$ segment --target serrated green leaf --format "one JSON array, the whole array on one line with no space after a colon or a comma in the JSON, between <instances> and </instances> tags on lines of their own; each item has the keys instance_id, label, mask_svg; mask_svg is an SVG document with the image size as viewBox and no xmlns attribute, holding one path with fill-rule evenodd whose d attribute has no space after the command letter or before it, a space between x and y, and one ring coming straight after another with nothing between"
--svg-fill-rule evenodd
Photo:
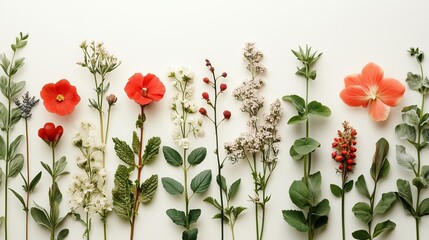
<instances>
[{"instance_id":1,"label":"serrated green leaf","mask_svg":"<svg viewBox=\"0 0 429 240\"><path fill-rule=\"evenodd\" d=\"M180 226L182 226L186 227L186 217L184 212L176 209L168 209L166 212L166 213L168 216L173 222L174 223Z\"/></svg>"},{"instance_id":2,"label":"serrated green leaf","mask_svg":"<svg viewBox=\"0 0 429 240\"><path fill-rule=\"evenodd\" d=\"M133 201L134 200L133 185L129 179L130 173L130 169L123 165L119 165L116 171L114 181L114 187L112 190L112 197L114 210L116 214L120 217L124 219L130 220L132 215Z\"/></svg>"},{"instance_id":3,"label":"serrated green leaf","mask_svg":"<svg viewBox=\"0 0 429 240\"><path fill-rule=\"evenodd\" d=\"M295 107L298 113L302 113L305 112L305 100L301 97L297 95L289 95L285 96L281 99L284 101L292 103Z\"/></svg>"},{"instance_id":4,"label":"serrated green leaf","mask_svg":"<svg viewBox=\"0 0 429 240\"><path fill-rule=\"evenodd\" d=\"M389 192L387 193L383 193L380 201L376 206L374 210L374 213L377 214L383 214L389 210L393 205L397 198L395 193L393 192Z\"/></svg>"},{"instance_id":5,"label":"serrated green leaf","mask_svg":"<svg viewBox=\"0 0 429 240\"><path fill-rule=\"evenodd\" d=\"M171 194L174 195L182 194L184 190L184 188L182 184L174 179L169 177L163 177L161 180L163 186L166 191Z\"/></svg>"},{"instance_id":6,"label":"serrated green leaf","mask_svg":"<svg viewBox=\"0 0 429 240\"><path fill-rule=\"evenodd\" d=\"M414 142L416 141L416 131L415 127L408 125L404 123L401 123L395 127L395 133L400 139L409 141Z\"/></svg>"},{"instance_id":7,"label":"serrated green leaf","mask_svg":"<svg viewBox=\"0 0 429 240\"><path fill-rule=\"evenodd\" d=\"M163 146L163 151L164 157L169 164L173 166L180 166L183 164L183 160L181 155L174 149L170 147L166 146Z\"/></svg>"},{"instance_id":8,"label":"serrated green leaf","mask_svg":"<svg viewBox=\"0 0 429 240\"><path fill-rule=\"evenodd\" d=\"M145 165L149 163L156 158L156 157L159 153L159 152L161 141L160 137L151 137L146 145L143 156L143 165Z\"/></svg>"},{"instance_id":9,"label":"serrated green leaf","mask_svg":"<svg viewBox=\"0 0 429 240\"><path fill-rule=\"evenodd\" d=\"M325 117L329 117L331 114L331 110L326 106L325 106L319 102L315 101L313 101L308 104L308 111L310 114Z\"/></svg>"},{"instance_id":10,"label":"serrated green leaf","mask_svg":"<svg viewBox=\"0 0 429 240\"><path fill-rule=\"evenodd\" d=\"M57 240L62 240L66 239L66 238L69 234L69 230L67 229L63 229L58 233L57 238Z\"/></svg>"},{"instance_id":11,"label":"serrated green leaf","mask_svg":"<svg viewBox=\"0 0 429 240\"><path fill-rule=\"evenodd\" d=\"M197 165L199 164L205 159L207 152L206 148L202 147L195 149L189 154L188 159L189 164L193 165Z\"/></svg>"},{"instance_id":12,"label":"serrated green leaf","mask_svg":"<svg viewBox=\"0 0 429 240\"><path fill-rule=\"evenodd\" d=\"M158 176L156 175L152 175L152 176L144 181L141 186L141 191L139 195L139 199L138 200L142 203L146 203L150 202L153 198L157 188L158 184Z\"/></svg>"},{"instance_id":13,"label":"serrated green leaf","mask_svg":"<svg viewBox=\"0 0 429 240\"><path fill-rule=\"evenodd\" d=\"M365 179L363 175L360 175L357 180L355 184L356 187L359 193L366 197L368 199L370 199L370 196Z\"/></svg>"},{"instance_id":14,"label":"serrated green leaf","mask_svg":"<svg viewBox=\"0 0 429 240\"><path fill-rule=\"evenodd\" d=\"M232 183L229 189L228 195L228 199L230 199L230 200L234 197L238 190L241 182L241 179L236 180L233 184Z\"/></svg>"},{"instance_id":15,"label":"serrated green leaf","mask_svg":"<svg viewBox=\"0 0 429 240\"><path fill-rule=\"evenodd\" d=\"M396 145L396 158L399 165L407 170L416 171L416 164L415 160L410 154L406 153L406 149L404 146L400 145Z\"/></svg>"},{"instance_id":16,"label":"serrated green leaf","mask_svg":"<svg viewBox=\"0 0 429 240\"><path fill-rule=\"evenodd\" d=\"M330 188L331 192L334 196L339 198L340 197L342 196L342 192L343 192L341 188L342 187L337 186L339 185L334 184L330 184Z\"/></svg>"},{"instance_id":17,"label":"serrated green leaf","mask_svg":"<svg viewBox=\"0 0 429 240\"><path fill-rule=\"evenodd\" d=\"M365 223L369 224L368 223L372 220L372 215L371 208L367 203L361 202L357 202L352 209L353 212L356 217Z\"/></svg>"},{"instance_id":18,"label":"serrated green leaf","mask_svg":"<svg viewBox=\"0 0 429 240\"><path fill-rule=\"evenodd\" d=\"M130 146L124 141L120 140L117 138L113 138L113 141L115 146L114 147L116 154L124 163L128 164L131 169L134 169L135 167L134 157L134 153Z\"/></svg>"},{"instance_id":19,"label":"serrated green leaf","mask_svg":"<svg viewBox=\"0 0 429 240\"><path fill-rule=\"evenodd\" d=\"M209 188L212 178L211 170L205 170L192 179L190 187L194 193L204 193Z\"/></svg>"},{"instance_id":20,"label":"serrated green leaf","mask_svg":"<svg viewBox=\"0 0 429 240\"><path fill-rule=\"evenodd\" d=\"M137 154L139 153L140 141L138 136L136 132L134 131L133 130L132 144L132 148L134 153Z\"/></svg>"},{"instance_id":21,"label":"serrated green leaf","mask_svg":"<svg viewBox=\"0 0 429 240\"><path fill-rule=\"evenodd\" d=\"M429 198L424 199L421 203L420 202L418 216L422 216L429 215Z\"/></svg>"},{"instance_id":22,"label":"serrated green leaf","mask_svg":"<svg viewBox=\"0 0 429 240\"><path fill-rule=\"evenodd\" d=\"M289 194L290 198L295 205L302 209L309 205L309 192L308 188L304 182L300 180L297 180L292 183L289 189Z\"/></svg>"},{"instance_id":23,"label":"serrated green leaf","mask_svg":"<svg viewBox=\"0 0 429 240\"><path fill-rule=\"evenodd\" d=\"M197 240L198 233L198 229L194 228L193 229L187 230L182 233L182 240Z\"/></svg>"},{"instance_id":24,"label":"serrated green leaf","mask_svg":"<svg viewBox=\"0 0 429 240\"><path fill-rule=\"evenodd\" d=\"M373 238L377 237L377 236L386 231L390 231L394 229L396 226L397 225L393 222L389 220L382 222L377 224L374 229Z\"/></svg>"},{"instance_id":25,"label":"serrated green leaf","mask_svg":"<svg viewBox=\"0 0 429 240\"><path fill-rule=\"evenodd\" d=\"M307 232L310 230L308 226L307 227L306 219L302 211L292 210L284 210L282 211L284 220L291 226L295 228L297 230L301 232Z\"/></svg>"},{"instance_id":26,"label":"serrated green leaf","mask_svg":"<svg viewBox=\"0 0 429 240\"><path fill-rule=\"evenodd\" d=\"M314 151L319 147L320 147L320 143L314 139L312 138L300 138L295 141L293 145L294 149L297 153L301 155L305 155L310 153Z\"/></svg>"},{"instance_id":27,"label":"serrated green leaf","mask_svg":"<svg viewBox=\"0 0 429 240\"><path fill-rule=\"evenodd\" d=\"M367 231L365 230L358 230L352 233L353 238L360 240L366 240L371 238L371 237Z\"/></svg>"},{"instance_id":28,"label":"serrated green leaf","mask_svg":"<svg viewBox=\"0 0 429 240\"><path fill-rule=\"evenodd\" d=\"M199 209L191 209L189 212L189 224L191 224L197 222L197 221L201 214L201 210Z\"/></svg>"},{"instance_id":29,"label":"serrated green leaf","mask_svg":"<svg viewBox=\"0 0 429 240\"><path fill-rule=\"evenodd\" d=\"M217 200L212 197L208 197L206 198L202 201L209 203L219 210L223 209L222 208L220 204L219 204Z\"/></svg>"},{"instance_id":30,"label":"serrated green leaf","mask_svg":"<svg viewBox=\"0 0 429 240\"><path fill-rule=\"evenodd\" d=\"M9 167L9 176L5 176L8 178L16 176L22 169L24 164L24 156L21 154L17 154L10 160Z\"/></svg>"}]
</instances>

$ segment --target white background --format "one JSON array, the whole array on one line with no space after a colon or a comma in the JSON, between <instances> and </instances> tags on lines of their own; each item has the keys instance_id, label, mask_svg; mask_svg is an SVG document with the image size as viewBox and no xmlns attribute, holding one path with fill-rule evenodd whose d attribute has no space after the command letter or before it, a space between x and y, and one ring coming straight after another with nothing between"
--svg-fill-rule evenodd
<instances>
[{"instance_id":1,"label":"white background","mask_svg":"<svg viewBox=\"0 0 429 240\"><path fill-rule=\"evenodd\" d=\"M336 164L330 157L332 139L345 119L358 130L357 166L350 178L355 179L363 173L372 189L369 172L376 141L383 136L390 142L389 159L391 163L391 172L388 178L380 183L379 193L395 190L396 178L411 179L411 175L396 164L395 145L401 143L394 133L394 127L401 122L400 111L403 106L420 103L420 95L407 89L401 104L392 110L389 118L384 124L370 121L365 108L353 109L345 105L339 97L345 75L360 72L364 65L373 60L385 70L385 76L396 78L406 85L405 78L408 71L418 72L418 65L406 52L409 47L416 46L429 53L428 1L371 0L351 1L330 0L320 1L223 1L173 0L151 1L92 1L76 0L2 1L0 5L0 52L11 53L9 46L20 31L30 33L28 46L19 54L26 57L26 64L16 77L27 82L26 90L36 96L44 84L66 78L76 85L82 100L71 116L61 117L47 112L41 103L35 108L30 122L32 175L42 170L39 161L51 162L49 147L37 137L37 131L47 120L63 125L66 130L57 149L58 155L67 155L70 172L76 172L75 159L77 152L70 141L76 126L81 120L98 121L97 112L87 107L87 99L94 96L92 79L88 71L75 64L83 58L79 45L83 40L103 41L107 49L122 61L121 66L110 75L111 89L120 99L113 111L110 135L129 141L139 109L136 104L127 98L123 90L128 78L136 72L157 74L167 86L166 97L159 103L152 104L147 109L147 121L145 125L145 139L157 135L162 138L162 145L174 146L171 137L173 127L169 117L169 103L172 93L166 71L170 65L186 65L194 71L197 101L202 107L205 103L199 99L200 93L209 89L200 80L209 74L203 59L210 59L219 74L224 71L228 73L228 92L221 98L220 109L230 109L233 117L222 125L221 142L231 141L246 129L245 115L239 111L239 103L231 95L232 90L248 77L242 58L242 49L245 42L254 42L265 55L264 63L268 70L264 78L266 84L263 90L267 105L276 98L291 94L305 95L305 81L294 75L298 62L290 50L307 44L324 53L317 66L318 77L310 86L310 99L320 101L332 109L331 118L311 120L311 136L323 144L313 158L313 172L321 170L323 178L323 195L330 200L331 210L328 226L319 232L317 239L341 239L340 200L333 197L329 190L329 183L340 184L340 176L335 172ZM302 177L302 163L291 159L288 153L292 141L305 135L303 125L290 126L285 123L296 112L289 104L283 103L285 114L279 129L282 138L280 158L268 190L273 196L268 204L265 239L306 239L306 235L295 231L282 218L281 210L295 208L288 196L288 189L292 181ZM183 199L171 196L159 185L154 201L150 204L142 207L136 223L136 239L181 239L182 229L171 222L164 212L170 207L184 209ZM236 239L255 239L253 207L247 196L252 194L252 181L247 164L240 162L234 165L227 162L224 173L229 182L241 176L242 185L235 202L250 208L236 224ZM213 208L201 200L206 196L218 196L217 186L213 184L206 195L192 199L191 208L202 208L202 214L196 226L200 229L199 239L207 240L219 239L219 222L210 218L216 213ZM390 213L379 221L389 218L398 224L393 232L379 238L397 240L414 237L414 218L405 215L401 205L397 203ZM10 194L10 240L24 239L24 213L15 198ZM215 172L214 137L210 123L205 123L206 136L201 140L193 143L192 147L205 146L209 149L208 159L190 174L209 168ZM346 196L346 215L348 239L352 239L350 232L365 227L350 211L354 203L365 200L354 190ZM161 154L155 163L143 170L145 178L154 173L181 179L181 170L167 164ZM109 218L109 239L128 239L129 225L113 214ZM44 173L41 183L31 198L46 207L49 178ZM111 183L119 160L114 154L112 141L108 144L108 170ZM64 224L72 231L68 239L80 239L84 228L69 218ZM49 233L31 221L31 239L48 239ZM70 175L60 179L60 186L65 196L62 208L64 214L67 210L67 191ZM101 224L95 219L91 239L102 239ZM428 234L429 219L423 218L421 225L421 237ZM20 190L21 180L17 177L11 181L13 189ZM4 184L0 191L0 216L3 212ZM24 129L21 122L12 134L22 134ZM423 152L423 163L427 164L428 151ZM429 66L425 60L424 67L429 72ZM225 239L231 239L227 230Z\"/></svg>"}]
</instances>

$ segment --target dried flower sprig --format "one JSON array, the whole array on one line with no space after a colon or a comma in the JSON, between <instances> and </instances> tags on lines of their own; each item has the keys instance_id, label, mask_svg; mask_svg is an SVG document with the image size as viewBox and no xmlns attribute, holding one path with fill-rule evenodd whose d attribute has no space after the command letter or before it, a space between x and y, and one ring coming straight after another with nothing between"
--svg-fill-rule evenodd
<instances>
[{"instance_id":1,"label":"dried flower sprig","mask_svg":"<svg viewBox=\"0 0 429 240\"><path fill-rule=\"evenodd\" d=\"M286 222L300 232L307 232L308 236L308 240L312 240L317 230L327 224L328 220L328 214L330 210L329 201L326 199L320 200L321 194L321 183L322 179L320 171L311 174L312 153L320 147L320 143L316 140L310 137L310 116L330 117L331 112L328 107L317 101L313 101L309 102L309 82L316 79L317 74L316 70L312 70L313 66L323 53L312 52L311 47L306 46L305 50L300 47L298 51L291 50L303 66L298 68L296 75L303 77L306 82L305 98L295 95L288 95L283 97L283 100L292 103L297 111L298 114L289 119L288 124L296 124L305 122L305 137L297 139L291 147L290 152L291 157L295 160L303 160L304 164L303 168L304 172L304 177L300 180L294 181L289 189L289 194L293 203L302 210L283 210L283 216Z\"/></svg>"},{"instance_id":2,"label":"dried flower sprig","mask_svg":"<svg viewBox=\"0 0 429 240\"><path fill-rule=\"evenodd\" d=\"M106 171L102 163L102 157L105 146L96 143L95 136L95 129L91 123L87 122L81 122L73 139L73 145L78 148L79 148L81 155L77 157L77 166L84 171L82 173L73 175L69 191L71 195L69 202L69 206L73 217L85 226L84 237L89 240L90 238L93 215L98 214L103 218L105 213L112 210L111 202L108 198L106 190ZM85 219L82 219L79 213L79 209L82 209L85 215Z\"/></svg>"},{"instance_id":3,"label":"dried flower sprig","mask_svg":"<svg viewBox=\"0 0 429 240\"><path fill-rule=\"evenodd\" d=\"M198 165L203 162L206 157L207 151L206 147L197 147L188 154L190 147L190 137L194 136L195 138L202 137L203 132L201 119L196 119L192 116L198 111L196 104L192 101L193 91L192 85L193 80L193 76L189 69L185 67L180 67L169 72L169 76L176 91L171 106L171 117L175 127L173 134L173 139L183 152L180 153L171 147L165 146L163 148L164 157L169 164L173 166L182 168L183 176L183 184L173 178L167 177L162 177L162 185L167 192L173 195L182 195L185 203L185 211L178 210L173 208L167 210L166 213L174 223L185 228L182 234L182 240L196 240L198 235L198 229L190 225L196 223L201 213L201 209L190 209L190 201L195 194L201 194L206 192L210 185L212 178L211 170L205 170L196 175L189 184L188 180L190 168ZM192 194L189 193L192 189Z\"/></svg>"},{"instance_id":4,"label":"dried flower sprig","mask_svg":"<svg viewBox=\"0 0 429 240\"><path fill-rule=\"evenodd\" d=\"M420 240L420 225L421 217L429 215L429 198L421 200L423 190L427 189L429 178L429 165L422 165L422 159L421 155L423 150L428 147L429 131L429 113L425 112L424 108L429 86L429 81L428 77L424 75L422 64L424 60L424 53L418 48L412 48L408 51L411 57L415 57L420 69L420 73L415 74L410 72L407 75L406 81L411 90L418 91L421 95L421 103L420 107L416 105L407 106L402 109L402 117L403 123L396 125L395 132L400 139L405 140L413 146L417 156L417 160L410 154L406 152L406 147L402 145L396 145L396 157L398 164L408 171L412 171L414 176L412 183L416 188L415 202L413 202L413 194L411 190L411 186L409 181L404 179L397 179L398 196L404 208L405 212L415 218L416 232L416 239Z\"/></svg>"},{"instance_id":5,"label":"dried flower sprig","mask_svg":"<svg viewBox=\"0 0 429 240\"><path fill-rule=\"evenodd\" d=\"M335 184L330 184L330 189L334 196L341 198L341 208L342 230L342 239L345 240L346 239L345 228L345 193L351 191L353 187L353 180L348 180L348 174L353 171L353 169L356 164L355 160L356 156L355 152L357 151L356 147L355 147L357 143L356 140L357 131L345 120L342 125L343 127L343 131L337 130L337 136L334 140L331 147L336 150L332 152L331 156L339 165L336 173L341 173L341 187Z\"/></svg>"},{"instance_id":6,"label":"dried flower sprig","mask_svg":"<svg viewBox=\"0 0 429 240\"><path fill-rule=\"evenodd\" d=\"M68 214L60 218L60 206L62 199L62 194L59 188L57 181L59 177L68 173L65 169L67 164L65 155L58 160L56 160L55 149L60 140L64 130L61 125L56 126L52 123L48 121L38 132L38 136L51 148L52 156L52 163L51 165L41 162L43 167L51 177L51 186L48 191L49 205L49 211L37 204L30 211L33 218L39 225L49 230L50 232L50 240L64 240L69 234L69 229L62 229L57 233L58 229L68 215Z\"/></svg>"},{"instance_id":7,"label":"dried flower sprig","mask_svg":"<svg viewBox=\"0 0 429 240\"><path fill-rule=\"evenodd\" d=\"M26 178L21 173L24 183L23 188L26 193L25 199L17 192L12 189L11 190L18 199L19 199L23 206L23 208L26 213L25 223L26 227L26 240L30 239L29 238L29 217L30 193L34 191L37 185L40 180L42 175L41 170L34 178L30 178L30 163L29 138L29 132L28 119L30 119L32 115L31 111L34 106L39 102L39 99L36 99L35 96L31 97L29 95L28 90L23 97L22 95L22 102L17 98L13 101L21 111L21 117L25 122L25 132L26 154Z\"/></svg>"},{"instance_id":8,"label":"dried flower sprig","mask_svg":"<svg viewBox=\"0 0 429 240\"><path fill-rule=\"evenodd\" d=\"M0 223L4 221L4 240L8 240L8 204L9 180L17 175L22 170L24 163L24 156L20 153L16 152L23 138L23 134L18 136L12 140L11 128L21 119L21 112L19 108L13 108L12 104L17 94L25 87L25 81L15 82L14 77L18 71L24 64L24 58L16 58L18 51L25 47L27 44L28 34L21 33L16 38L15 43L10 46L13 52L12 58L10 60L4 53L0 55L0 66L5 74L0 76L0 88L2 93L7 100L5 104L0 101L0 130L5 134L0 136L0 160L4 160L5 162L4 170L0 168L0 185L4 177L4 217L0 217Z\"/></svg>"},{"instance_id":9,"label":"dried flower sprig","mask_svg":"<svg viewBox=\"0 0 429 240\"><path fill-rule=\"evenodd\" d=\"M249 115L247 123L249 130L243 133L231 143L225 144L225 148L230 159L234 162L241 160L245 160L249 165L253 179L254 187L251 200L254 204L255 210L255 218L256 240L262 240L264 233L267 204L271 197L266 191L273 172L277 164L279 149L278 145L281 139L277 133L277 126L280 121L283 112L280 101L277 99L271 104L269 112L262 117L262 124L259 120L260 111L263 107L264 103L264 99L259 92L263 84L263 80L257 77L267 70L261 63L263 56L262 52L256 50L253 43L247 43L244 49L244 59L247 64L247 68L251 75L251 79L242 83L239 87L234 90L233 94L236 99L242 102L241 106L241 110Z\"/></svg>"},{"instance_id":10,"label":"dried flower sprig","mask_svg":"<svg viewBox=\"0 0 429 240\"><path fill-rule=\"evenodd\" d=\"M353 232L352 235L355 239L363 240L368 239L372 240L384 232L393 230L396 226L394 222L387 220L376 224L374 228L372 227L376 216L388 212L392 207L397 199L395 192L389 192L383 193L381 198L376 205L376 192L379 181L387 177L390 168L390 164L387 158L389 148L389 144L386 139L382 138L376 142L376 149L373 158L373 162L370 171L371 176L374 183L374 187L370 196L364 175L359 176L355 184L356 188L360 194L369 200L369 204L365 202L359 202L355 204L352 210L357 218L359 219L367 225L367 230L362 229Z\"/></svg>"}]
</instances>

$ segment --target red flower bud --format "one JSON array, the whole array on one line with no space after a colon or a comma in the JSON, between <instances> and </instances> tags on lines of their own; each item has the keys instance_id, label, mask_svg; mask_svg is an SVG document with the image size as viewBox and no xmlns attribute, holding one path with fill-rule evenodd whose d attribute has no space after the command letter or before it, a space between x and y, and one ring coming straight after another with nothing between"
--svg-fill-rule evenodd
<instances>
[{"instance_id":1,"label":"red flower bud","mask_svg":"<svg viewBox=\"0 0 429 240\"><path fill-rule=\"evenodd\" d=\"M227 110L226 109L223 113L224 118L226 119L230 119L231 115L231 112Z\"/></svg>"},{"instance_id":2,"label":"red flower bud","mask_svg":"<svg viewBox=\"0 0 429 240\"><path fill-rule=\"evenodd\" d=\"M227 73L225 72L223 72L221 76L225 78L227 77Z\"/></svg>"},{"instance_id":3,"label":"red flower bud","mask_svg":"<svg viewBox=\"0 0 429 240\"><path fill-rule=\"evenodd\" d=\"M335 160L339 162L341 162L343 160L343 156L339 155L335 157Z\"/></svg>"},{"instance_id":4,"label":"red flower bud","mask_svg":"<svg viewBox=\"0 0 429 240\"><path fill-rule=\"evenodd\" d=\"M214 70L214 67L211 66L209 70L212 72L214 72L215 68Z\"/></svg>"},{"instance_id":5,"label":"red flower bud","mask_svg":"<svg viewBox=\"0 0 429 240\"><path fill-rule=\"evenodd\" d=\"M349 157L353 159L356 158L356 154L352 153L349 153Z\"/></svg>"},{"instance_id":6,"label":"red flower bud","mask_svg":"<svg viewBox=\"0 0 429 240\"><path fill-rule=\"evenodd\" d=\"M335 159L337 155L337 152L332 152L331 155L333 159Z\"/></svg>"},{"instance_id":7,"label":"red flower bud","mask_svg":"<svg viewBox=\"0 0 429 240\"><path fill-rule=\"evenodd\" d=\"M220 89L221 91L225 91L227 89L227 85L225 83L221 83L223 84L220 84Z\"/></svg>"},{"instance_id":8,"label":"red flower bud","mask_svg":"<svg viewBox=\"0 0 429 240\"><path fill-rule=\"evenodd\" d=\"M356 145L357 143L354 139L352 142L352 145Z\"/></svg>"},{"instance_id":9,"label":"red flower bud","mask_svg":"<svg viewBox=\"0 0 429 240\"><path fill-rule=\"evenodd\" d=\"M353 159L347 159L347 165L356 165L356 164Z\"/></svg>"},{"instance_id":10,"label":"red flower bud","mask_svg":"<svg viewBox=\"0 0 429 240\"><path fill-rule=\"evenodd\" d=\"M346 144L342 144L342 148L347 148L349 146Z\"/></svg>"},{"instance_id":11,"label":"red flower bud","mask_svg":"<svg viewBox=\"0 0 429 240\"><path fill-rule=\"evenodd\" d=\"M206 100L209 100L209 94L207 92L203 92L202 94L202 98Z\"/></svg>"},{"instance_id":12,"label":"red flower bud","mask_svg":"<svg viewBox=\"0 0 429 240\"><path fill-rule=\"evenodd\" d=\"M205 77L204 79L203 77L203 82L207 84L211 83L210 82L209 78Z\"/></svg>"},{"instance_id":13,"label":"red flower bud","mask_svg":"<svg viewBox=\"0 0 429 240\"><path fill-rule=\"evenodd\" d=\"M348 151L344 150L342 150L341 153L344 157L345 156L348 154Z\"/></svg>"},{"instance_id":14,"label":"red flower bud","mask_svg":"<svg viewBox=\"0 0 429 240\"><path fill-rule=\"evenodd\" d=\"M338 145L338 143L337 142L333 142L332 144L332 148L336 148Z\"/></svg>"},{"instance_id":15,"label":"red flower bud","mask_svg":"<svg viewBox=\"0 0 429 240\"><path fill-rule=\"evenodd\" d=\"M347 165L347 171L349 171L353 170L353 166L351 165Z\"/></svg>"},{"instance_id":16,"label":"red flower bud","mask_svg":"<svg viewBox=\"0 0 429 240\"><path fill-rule=\"evenodd\" d=\"M343 168L343 164L340 164L339 167L340 170L344 169Z\"/></svg>"},{"instance_id":17,"label":"red flower bud","mask_svg":"<svg viewBox=\"0 0 429 240\"><path fill-rule=\"evenodd\" d=\"M356 152L357 150L355 147L351 146L350 149L351 152Z\"/></svg>"},{"instance_id":18,"label":"red flower bud","mask_svg":"<svg viewBox=\"0 0 429 240\"><path fill-rule=\"evenodd\" d=\"M205 108L200 108L199 111L200 114L204 116L208 115L207 114L207 112Z\"/></svg>"}]
</instances>

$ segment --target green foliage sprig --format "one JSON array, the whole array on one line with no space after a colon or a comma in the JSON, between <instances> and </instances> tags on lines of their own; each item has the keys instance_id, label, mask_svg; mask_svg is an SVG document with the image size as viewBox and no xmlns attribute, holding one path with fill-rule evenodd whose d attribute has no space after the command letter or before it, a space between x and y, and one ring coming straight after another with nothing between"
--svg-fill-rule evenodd
<instances>
[{"instance_id":1,"label":"green foliage sprig","mask_svg":"<svg viewBox=\"0 0 429 240\"><path fill-rule=\"evenodd\" d=\"M158 156L161 140L159 137L153 137L148 140L143 153L143 124L146 118L144 112L144 106L141 106L141 111L136 122L136 126L140 131L140 137L134 130L132 138L132 144L130 145L125 142L117 138L113 138L114 148L119 159L121 159L126 165L119 165L115 173L114 186L112 191L114 211L120 217L130 222L130 240L134 239L134 230L136 218L140 204L145 204L150 202L153 198L158 185L158 177L156 174L141 182L142 171L143 167L149 164ZM133 171L137 170L137 179L133 181L129 179Z\"/></svg>"},{"instance_id":2,"label":"green foliage sprig","mask_svg":"<svg viewBox=\"0 0 429 240\"><path fill-rule=\"evenodd\" d=\"M408 51L411 57L415 57L420 68L420 74L408 72L406 81L411 90L418 91L421 95L421 103L420 108L416 105L407 106L402 109L402 117L403 123L399 124L395 127L395 133L401 140L405 140L413 146L417 156L417 160L410 154L406 152L406 147L402 145L396 145L396 157L398 164L407 170L413 172L414 176L411 182L416 189L415 196L411 189L410 181L403 179L397 179L398 196L406 213L409 214L415 218L416 232L416 239L420 240L420 232L419 228L421 216L429 215L429 198L422 200L420 198L423 190L427 189L429 178L429 165L422 166L421 157L422 150L428 147L429 137L429 113L424 112L425 100L429 87L429 79L424 74L422 64L424 60L424 53L418 48L412 48Z\"/></svg>"},{"instance_id":3,"label":"green foliage sprig","mask_svg":"<svg viewBox=\"0 0 429 240\"><path fill-rule=\"evenodd\" d=\"M4 204L5 216L0 218L0 223L4 222L4 240L8 240L8 200L9 180L19 174L23 167L24 163L24 155L17 152L17 150L23 138L23 135L19 135L12 140L11 131L12 127L21 119L21 110L17 107L12 107L12 104L17 95L25 86L25 81L14 82L14 77L17 73L19 69L23 68L25 58L17 58L17 52L27 45L28 34L21 33L16 38L15 43L10 45L13 52L12 58L10 60L4 53L0 55L0 66L3 71L3 75L0 76L0 89L3 95L7 100L5 104L0 101L0 129L3 133L0 137L0 160L4 160L5 164L3 169L0 168L0 185L4 177L4 189L5 189Z\"/></svg>"},{"instance_id":4,"label":"green foliage sprig","mask_svg":"<svg viewBox=\"0 0 429 240\"><path fill-rule=\"evenodd\" d=\"M389 144L386 139L382 138L376 142L376 149L373 157L373 161L370 172L374 185L372 193L370 195L364 175L359 176L355 184L356 188L361 195L366 198L370 202L359 202L355 204L352 210L356 217L367 225L367 230L363 229L355 231L351 234L355 239L364 240L369 239L371 240L377 237L384 232L393 230L396 226L396 224L389 220L377 223L373 229L373 226L375 217L389 211L395 203L397 198L395 192L389 192L383 193L380 200L376 203L377 194L376 193L379 181L387 177L390 168L390 164L387 158L389 148Z\"/></svg>"},{"instance_id":5,"label":"green foliage sprig","mask_svg":"<svg viewBox=\"0 0 429 240\"><path fill-rule=\"evenodd\" d=\"M310 116L330 117L331 112L328 107L317 101L313 101L309 102L309 80L315 80L317 75L316 70L311 69L323 53L312 52L307 45L304 51L300 46L298 51L291 51L304 66L298 68L296 75L303 77L306 81L306 93L305 98L295 95L288 95L283 97L283 100L292 103L295 107L298 114L289 119L288 124L291 125L304 122L306 131L305 137L297 139L291 147L290 152L291 157L295 160L304 160L304 177L300 180L294 181L289 189L289 194L292 201L300 210L283 210L283 216L286 222L300 232L307 232L309 240L313 239L317 230L327 224L328 220L328 214L330 210L329 201L326 199L320 200L322 194L321 189L321 182L322 180L320 172L311 174L311 154L320 147L320 143L316 140L310 137Z\"/></svg>"}]
</instances>

